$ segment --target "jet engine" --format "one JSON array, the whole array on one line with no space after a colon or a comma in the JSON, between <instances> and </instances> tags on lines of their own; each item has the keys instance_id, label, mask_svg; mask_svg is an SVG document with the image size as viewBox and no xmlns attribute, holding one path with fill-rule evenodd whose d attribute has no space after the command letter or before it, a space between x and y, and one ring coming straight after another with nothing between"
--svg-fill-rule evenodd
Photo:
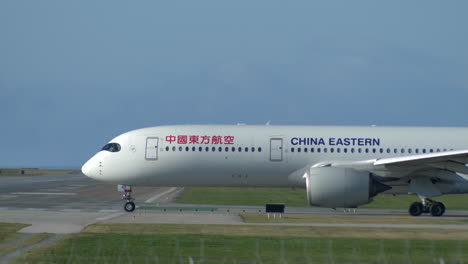
<instances>
[{"instance_id":1,"label":"jet engine","mask_svg":"<svg viewBox=\"0 0 468 264\"><path fill-rule=\"evenodd\" d=\"M317 168L310 168L306 174L307 197L310 204L314 206L333 208L354 208L360 205L366 204L372 201L371 198L384 191L392 188L379 182L372 177L371 173L348 168L326 167L319 167Z\"/></svg>"}]
</instances>

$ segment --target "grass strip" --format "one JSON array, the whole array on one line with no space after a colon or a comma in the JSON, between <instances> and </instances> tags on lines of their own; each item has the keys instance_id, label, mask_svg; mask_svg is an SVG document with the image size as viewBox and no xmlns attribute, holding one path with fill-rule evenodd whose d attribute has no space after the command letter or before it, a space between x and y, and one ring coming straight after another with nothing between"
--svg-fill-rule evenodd
<instances>
[{"instance_id":1,"label":"grass strip","mask_svg":"<svg viewBox=\"0 0 468 264\"><path fill-rule=\"evenodd\" d=\"M26 169L19 168L0 168L0 176L29 176L58 175L78 174L81 172L78 170L67 170L51 169L47 169L25 168Z\"/></svg>"},{"instance_id":2,"label":"grass strip","mask_svg":"<svg viewBox=\"0 0 468 264\"><path fill-rule=\"evenodd\" d=\"M439 218L422 218L407 216L402 216L394 217L396 216L382 217L373 217L356 215L342 216L343 215L335 216L315 216L295 215L283 214L280 219L280 214L272 215L271 213L269 218L267 214L240 214L245 223L322 223L345 224L415 224L413 225L422 224L449 225L468 225L468 219L460 218L443 219Z\"/></svg>"},{"instance_id":3,"label":"grass strip","mask_svg":"<svg viewBox=\"0 0 468 264\"><path fill-rule=\"evenodd\" d=\"M20 235L16 232L23 228L30 225L25 224L13 223L0 223L0 245L7 242L8 241L14 239Z\"/></svg>"},{"instance_id":4,"label":"grass strip","mask_svg":"<svg viewBox=\"0 0 468 264\"><path fill-rule=\"evenodd\" d=\"M250 236L285 237L337 237L360 238L380 238L385 239L389 238L404 239L433 239L456 240L468 239L468 230L449 230L409 228L370 228L364 227L360 228L352 227L323 227L301 226L255 225L201 225L179 224L132 224L110 223L98 223L89 226L83 231L86 233L119 234L164 235L197 235Z\"/></svg>"},{"instance_id":5,"label":"grass strip","mask_svg":"<svg viewBox=\"0 0 468 264\"><path fill-rule=\"evenodd\" d=\"M269 203L275 203L286 204L286 206L294 206L305 207L309 206L305 189L277 188L223 188L197 187L195 188L189 188L177 201L178 203L193 204L212 204L235 205L240 205L263 206ZM407 210L410 204L415 201L419 201L418 197L414 195L394 195L382 194L373 198L372 202L359 208L380 209L398 209ZM436 200L444 203L448 210L468 210L468 194L463 194L459 195L446 195L436 198Z\"/></svg>"},{"instance_id":6,"label":"grass strip","mask_svg":"<svg viewBox=\"0 0 468 264\"><path fill-rule=\"evenodd\" d=\"M43 240L46 239L52 235L53 234L41 233L40 234L36 234L34 235L28 239L19 243L15 243L6 247L0 249L0 256L3 256L17 249L28 246L38 243Z\"/></svg>"}]
</instances>

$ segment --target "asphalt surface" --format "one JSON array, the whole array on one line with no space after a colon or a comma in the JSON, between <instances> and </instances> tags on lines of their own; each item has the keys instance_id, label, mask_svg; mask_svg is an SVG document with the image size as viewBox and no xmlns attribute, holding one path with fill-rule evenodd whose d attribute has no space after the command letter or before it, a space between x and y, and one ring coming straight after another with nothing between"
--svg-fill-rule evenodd
<instances>
[{"instance_id":1,"label":"asphalt surface","mask_svg":"<svg viewBox=\"0 0 468 264\"><path fill-rule=\"evenodd\" d=\"M21 232L32 233L48 232L57 234L80 232L86 225L101 221L107 222L138 223L173 223L196 224L243 224L238 213L264 213L264 206L191 205L182 205L174 203L175 198L183 192L183 188L167 187L134 187L133 192L137 209L132 213L127 213L123 209L122 193L117 191L116 185L100 183L83 175L46 176L26 176L0 177L0 222L12 222L32 224ZM342 210L320 209L309 207L286 207L286 214L335 216L352 215L359 217L384 217L395 216L408 217L407 210L376 210L362 209L346 211ZM439 219L468 218L468 211L448 211ZM374 225L365 225L371 227Z\"/></svg>"}]
</instances>

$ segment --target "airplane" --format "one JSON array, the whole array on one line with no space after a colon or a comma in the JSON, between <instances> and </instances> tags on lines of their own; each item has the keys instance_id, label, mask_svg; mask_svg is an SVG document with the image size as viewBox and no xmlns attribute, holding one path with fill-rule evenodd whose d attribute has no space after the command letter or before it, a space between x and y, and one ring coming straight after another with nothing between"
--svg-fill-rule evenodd
<instances>
[{"instance_id":1,"label":"airplane","mask_svg":"<svg viewBox=\"0 0 468 264\"><path fill-rule=\"evenodd\" d=\"M446 127L315 126L239 125L178 125L153 127L134 130L115 137L81 167L83 174L96 180L118 184L124 192L124 211L131 212L135 209L132 186L231 187L297 187L306 189L308 202L313 206L332 208L354 208L371 202L373 197L382 192L397 194L409 193L417 195L421 201L412 203L409 207L409 214L413 216L429 213L433 216L443 216L446 205L431 198L447 194L468 193L468 142L468 128Z\"/></svg>"}]
</instances>

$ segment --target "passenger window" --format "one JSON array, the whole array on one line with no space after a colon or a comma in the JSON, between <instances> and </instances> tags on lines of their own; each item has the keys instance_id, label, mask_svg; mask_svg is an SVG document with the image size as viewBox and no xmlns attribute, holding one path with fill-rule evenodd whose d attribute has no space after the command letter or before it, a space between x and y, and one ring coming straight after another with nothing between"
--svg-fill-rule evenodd
<instances>
[{"instance_id":1,"label":"passenger window","mask_svg":"<svg viewBox=\"0 0 468 264\"><path fill-rule=\"evenodd\" d=\"M405 149L403 147L401 150L401 153L405 153Z\"/></svg>"},{"instance_id":2,"label":"passenger window","mask_svg":"<svg viewBox=\"0 0 468 264\"><path fill-rule=\"evenodd\" d=\"M358 153L361 153L362 151L362 149L360 148L358 148Z\"/></svg>"},{"instance_id":3,"label":"passenger window","mask_svg":"<svg viewBox=\"0 0 468 264\"><path fill-rule=\"evenodd\" d=\"M169 151L169 147L167 145L165 149L167 151Z\"/></svg>"},{"instance_id":4,"label":"passenger window","mask_svg":"<svg viewBox=\"0 0 468 264\"><path fill-rule=\"evenodd\" d=\"M321 152L321 148L317 148L317 152L320 153Z\"/></svg>"},{"instance_id":5,"label":"passenger window","mask_svg":"<svg viewBox=\"0 0 468 264\"><path fill-rule=\"evenodd\" d=\"M197 149L194 147L192 147L192 151L195 151Z\"/></svg>"},{"instance_id":6,"label":"passenger window","mask_svg":"<svg viewBox=\"0 0 468 264\"><path fill-rule=\"evenodd\" d=\"M398 152L398 151L395 147L394 152L396 155Z\"/></svg>"},{"instance_id":7,"label":"passenger window","mask_svg":"<svg viewBox=\"0 0 468 264\"><path fill-rule=\"evenodd\" d=\"M433 149L430 149L430 153L433 153L434 152Z\"/></svg>"},{"instance_id":8,"label":"passenger window","mask_svg":"<svg viewBox=\"0 0 468 264\"><path fill-rule=\"evenodd\" d=\"M249 148L247 147L245 147L245 152L248 152L249 150Z\"/></svg>"},{"instance_id":9,"label":"passenger window","mask_svg":"<svg viewBox=\"0 0 468 264\"><path fill-rule=\"evenodd\" d=\"M206 147L205 150L207 152L209 152L209 147Z\"/></svg>"},{"instance_id":10,"label":"passenger window","mask_svg":"<svg viewBox=\"0 0 468 264\"><path fill-rule=\"evenodd\" d=\"M306 152L308 152L308 148L304 148L304 152L308 153Z\"/></svg>"},{"instance_id":11,"label":"passenger window","mask_svg":"<svg viewBox=\"0 0 468 264\"><path fill-rule=\"evenodd\" d=\"M311 148L311 153L315 152L314 151L314 148Z\"/></svg>"},{"instance_id":12,"label":"passenger window","mask_svg":"<svg viewBox=\"0 0 468 264\"><path fill-rule=\"evenodd\" d=\"M218 150L220 152L222 152L222 147L219 147Z\"/></svg>"},{"instance_id":13,"label":"passenger window","mask_svg":"<svg viewBox=\"0 0 468 264\"><path fill-rule=\"evenodd\" d=\"M380 149L380 153L383 153L383 149L381 147Z\"/></svg>"},{"instance_id":14,"label":"passenger window","mask_svg":"<svg viewBox=\"0 0 468 264\"><path fill-rule=\"evenodd\" d=\"M349 149L345 148L343 149L344 153L347 153L349 151L347 150Z\"/></svg>"},{"instance_id":15,"label":"passenger window","mask_svg":"<svg viewBox=\"0 0 468 264\"><path fill-rule=\"evenodd\" d=\"M189 147L188 146L184 149L187 151L189 151Z\"/></svg>"},{"instance_id":16,"label":"passenger window","mask_svg":"<svg viewBox=\"0 0 468 264\"><path fill-rule=\"evenodd\" d=\"M341 149L339 148L337 148L337 153L341 153Z\"/></svg>"},{"instance_id":17,"label":"passenger window","mask_svg":"<svg viewBox=\"0 0 468 264\"><path fill-rule=\"evenodd\" d=\"M172 151L176 151L176 147L174 145L172 148Z\"/></svg>"},{"instance_id":18,"label":"passenger window","mask_svg":"<svg viewBox=\"0 0 468 264\"><path fill-rule=\"evenodd\" d=\"M415 153L418 154L419 153L419 149L415 149Z\"/></svg>"},{"instance_id":19,"label":"passenger window","mask_svg":"<svg viewBox=\"0 0 468 264\"><path fill-rule=\"evenodd\" d=\"M301 148L299 146L298 151L299 152L301 152Z\"/></svg>"},{"instance_id":20,"label":"passenger window","mask_svg":"<svg viewBox=\"0 0 468 264\"><path fill-rule=\"evenodd\" d=\"M262 150L262 148L260 146L258 149L258 152L261 152Z\"/></svg>"},{"instance_id":21,"label":"passenger window","mask_svg":"<svg viewBox=\"0 0 468 264\"><path fill-rule=\"evenodd\" d=\"M292 147L291 150L291 152L294 152L294 147Z\"/></svg>"},{"instance_id":22,"label":"passenger window","mask_svg":"<svg viewBox=\"0 0 468 264\"><path fill-rule=\"evenodd\" d=\"M369 149L367 147L365 150L366 153L369 153Z\"/></svg>"},{"instance_id":23,"label":"passenger window","mask_svg":"<svg viewBox=\"0 0 468 264\"><path fill-rule=\"evenodd\" d=\"M179 151L182 151L183 149L181 145L179 148Z\"/></svg>"},{"instance_id":24,"label":"passenger window","mask_svg":"<svg viewBox=\"0 0 468 264\"><path fill-rule=\"evenodd\" d=\"M391 152L390 148L387 148L387 153L391 153Z\"/></svg>"},{"instance_id":25,"label":"passenger window","mask_svg":"<svg viewBox=\"0 0 468 264\"><path fill-rule=\"evenodd\" d=\"M242 152L242 148L240 146L238 149L238 152Z\"/></svg>"},{"instance_id":26,"label":"passenger window","mask_svg":"<svg viewBox=\"0 0 468 264\"><path fill-rule=\"evenodd\" d=\"M233 147L231 148L232 152L235 152L236 148L235 150L235 147Z\"/></svg>"},{"instance_id":27,"label":"passenger window","mask_svg":"<svg viewBox=\"0 0 468 264\"><path fill-rule=\"evenodd\" d=\"M376 153L376 149L374 147L372 151L374 153Z\"/></svg>"},{"instance_id":28,"label":"passenger window","mask_svg":"<svg viewBox=\"0 0 468 264\"><path fill-rule=\"evenodd\" d=\"M327 148L324 148L323 151L325 154L327 152Z\"/></svg>"},{"instance_id":29,"label":"passenger window","mask_svg":"<svg viewBox=\"0 0 468 264\"><path fill-rule=\"evenodd\" d=\"M202 147L199 147L199 152L200 152L204 149Z\"/></svg>"},{"instance_id":30,"label":"passenger window","mask_svg":"<svg viewBox=\"0 0 468 264\"><path fill-rule=\"evenodd\" d=\"M227 147L225 147L225 152L228 152L229 150L229 148Z\"/></svg>"},{"instance_id":31,"label":"passenger window","mask_svg":"<svg viewBox=\"0 0 468 264\"><path fill-rule=\"evenodd\" d=\"M216 150L216 148L214 147L212 147L212 152L215 152Z\"/></svg>"},{"instance_id":32,"label":"passenger window","mask_svg":"<svg viewBox=\"0 0 468 264\"><path fill-rule=\"evenodd\" d=\"M426 153L426 149L423 149L422 152L425 153Z\"/></svg>"},{"instance_id":33,"label":"passenger window","mask_svg":"<svg viewBox=\"0 0 468 264\"><path fill-rule=\"evenodd\" d=\"M253 146L251 149L252 152L255 152L255 148Z\"/></svg>"},{"instance_id":34,"label":"passenger window","mask_svg":"<svg viewBox=\"0 0 468 264\"><path fill-rule=\"evenodd\" d=\"M437 149L437 152L440 152L440 149Z\"/></svg>"},{"instance_id":35,"label":"passenger window","mask_svg":"<svg viewBox=\"0 0 468 264\"><path fill-rule=\"evenodd\" d=\"M330 148L330 152L333 153L334 152L334 148Z\"/></svg>"},{"instance_id":36,"label":"passenger window","mask_svg":"<svg viewBox=\"0 0 468 264\"><path fill-rule=\"evenodd\" d=\"M353 149L355 148L351 148L351 153L354 153L355 150Z\"/></svg>"},{"instance_id":37,"label":"passenger window","mask_svg":"<svg viewBox=\"0 0 468 264\"><path fill-rule=\"evenodd\" d=\"M412 153L412 149L410 149L412 148L408 149L408 153L411 154Z\"/></svg>"}]
</instances>

